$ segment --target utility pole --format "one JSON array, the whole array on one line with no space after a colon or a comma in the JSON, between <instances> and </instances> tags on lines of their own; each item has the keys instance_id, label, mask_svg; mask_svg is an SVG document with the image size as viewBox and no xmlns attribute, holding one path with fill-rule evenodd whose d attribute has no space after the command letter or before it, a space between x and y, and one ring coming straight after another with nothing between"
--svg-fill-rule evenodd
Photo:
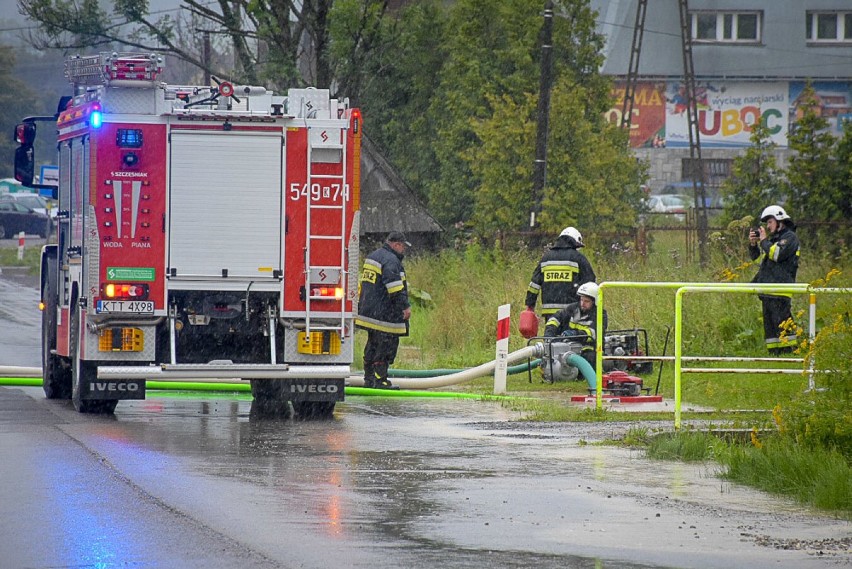
<instances>
[{"instance_id":1,"label":"utility pole","mask_svg":"<svg viewBox=\"0 0 852 569\"><path fill-rule=\"evenodd\" d=\"M541 202L546 180L547 140L549 129L550 94L552 82L552 39L553 17L553 0L546 0L544 10L544 21L541 33L541 62L539 98L537 108L537 130L530 217L530 228L534 229L538 223L538 218L541 211Z\"/></svg>"},{"instance_id":2,"label":"utility pole","mask_svg":"<svg viewBox=\"0 0 852 569\"><path fill-rule=\"evenodd\" d=\"M699 263L703 268L707 263L707 237L708 227L705 194L704 171L701 154L700 137L698 122L697 104L691 36L691 26L687 0L679 0L679 4L684 70L684 84L687 103L687 110L690 151L690 165L697 225L699 254Z\"/></svg>"},{"instance_id":3,"label":"utility pole","mask_svg":"<svg viewBox=\"0 0 852 569\"><path fill-rule=\"evenodd\" d=\"M647 11L647 4L648 0L638 0L636 18L633 33L632 45L630 55L629 65L625 88L622 111L621 127L626 129L629 133L631 127L632 113L635 97L636 88L638 81L638 72L641 49L644 32L644 27Z\"/></svg>"},{"instance_id":4,"label":"utility pole","mask_svg":"<svg viewBox=\"0 0 852 569\"><path fill-rule=\"evenodd\" d=\"M204 66L203 73L204 71L203 85L209 85L211 81L210 69L211 49L211 39L209 30L202 30L203 34L203 48L202 59Z\"/></svg>"}]
</instances>

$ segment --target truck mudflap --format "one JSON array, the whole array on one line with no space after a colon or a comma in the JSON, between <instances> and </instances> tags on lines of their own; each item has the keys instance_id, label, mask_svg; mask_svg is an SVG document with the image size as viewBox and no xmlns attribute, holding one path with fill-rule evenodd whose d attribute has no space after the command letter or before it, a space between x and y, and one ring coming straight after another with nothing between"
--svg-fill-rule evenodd
<instances>
[{"instance_id":1,"label":"truck mudflap","mask_svg":"<svg viewBox=\"0 0 852 569\"><path fill-rule=\"evenodd\" d=\"M308 379L297 381L284 383L284 389L283 398L294 402L311 401L329 402L344 401L345 380L341 379Z\"/></svg>"},{"instance_id":2,"label":"truck mudflap","mask_svg":"<svg viewBox=\"0 0 852 569\"><path fill-rule=\"evenodd\" d=\"M103 379L99 378L94 380L82 383L80 397L83 400L141 400L146 398L146 382L142 379L129 379L125 378L115 379Z\"/></svg>"},{"instance_id":3,"label":"truck mudflap","mask_svg":"<svg viewBox=\"0 0 852 569\"><path fill-rule=\"evenodd\" d=\"M308 379L320 381L325 380L336 380L342 382L352 374L349 365L299 365L277 364L229 364L211 363L209 364L166 364L143 366L99 366L97 372L98 380L131 380L174 381L229 382L252 379L265 380L292 380L303 385L309 385Z\"/></svg>"}]
</instances>

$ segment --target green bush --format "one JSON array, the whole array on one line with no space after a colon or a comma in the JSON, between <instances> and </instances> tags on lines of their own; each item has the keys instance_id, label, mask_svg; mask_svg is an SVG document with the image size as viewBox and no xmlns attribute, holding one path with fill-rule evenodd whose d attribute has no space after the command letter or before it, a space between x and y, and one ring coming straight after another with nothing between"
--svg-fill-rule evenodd
<instances>
[{"instance_id":1,"label":"green bush","mask_svg":"<svg viewBox=\"0 0 852 569\"><path fill-rule=\"evenodd\" d=\"M850 313L848 309L852 302L847 302L847 311L836 314L830 324L821 329L806 356L814 358L819 370L827 370L817 375L815 382L817 389L805 392L785 407L779 407L776 411L776 419L782 434L809 448L822 448L839 451L852 465L852 370L849 365L852 360L852 323L849 318Z\"/></svg>"}]
</instances>

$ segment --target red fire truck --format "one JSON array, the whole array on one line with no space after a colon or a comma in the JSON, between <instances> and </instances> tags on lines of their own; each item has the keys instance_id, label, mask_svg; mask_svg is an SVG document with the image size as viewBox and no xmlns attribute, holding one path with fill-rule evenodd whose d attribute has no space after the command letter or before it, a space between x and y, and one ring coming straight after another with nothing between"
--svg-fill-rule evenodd
<instances>
[{"instance_id":1,"label":"red fire truck","mask_svg":"<svg viewBox=\"0 0 852 569\"><path fill-rule=\"evenodd\" d=\"M218 82L216 86L171 86L159 81L164 62L158 55L105 53L67 59L66 75L74 87L74 96L62 101L55 122L58 139L58 244L44 247L41 264L44 390L48 398L70 398L80 413L111 413L122 399L145 399L146 381L250 381L256 409L269 412L285 408L303 416L328 417L343 394L352 361L359 243L360 112L322 89L290 89L285 98L261 87ZM32 146L38 117L28 117L17 128L16 176L26 185L32 182L34 162Z\"/></svg>"}]
</instances>

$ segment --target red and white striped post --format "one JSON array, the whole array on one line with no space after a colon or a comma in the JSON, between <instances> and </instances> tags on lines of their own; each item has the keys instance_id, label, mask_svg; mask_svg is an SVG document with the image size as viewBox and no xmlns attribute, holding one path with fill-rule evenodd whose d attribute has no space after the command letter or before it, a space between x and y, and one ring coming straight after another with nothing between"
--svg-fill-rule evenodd
<instances>
[{"instance_id":1,"label":"red and white striped post","mask_svg":"<svg viewBox=\"0 0 852 569\"><path fill-rule=\"evenodd\" d=\"M24 257L25 241L25 232L21 231L18 235L18 246L17 259L22 261Z\"/></svg>"},{"instance_id":2,"label":"red and white striped post","mask_svg":"<svg viewBox=\"0 0 852 569\"><path fill-rule=\"evenodd\" d=\"M814 377L815 369L815 359L813 353L813 345L815 341L816 317L816 294L810 292L809 299L809 359L808 363L809 373L809 383L808 390L809 392L815 390L815 381Z\"/></svg>"},{"instance_id":3,"label":"red and white striped post","mask_svg":"<svg viewBox=\"0 0 852 569\"><path fill-rule=\"evenodd\" d=\"M507 369L510 326L510 314L511 304L506 304L498 307L497 337L496 346L496 353L494 377L494 394L497 395L505 394L507 385Z\"/></svg>"}]
</instances>

